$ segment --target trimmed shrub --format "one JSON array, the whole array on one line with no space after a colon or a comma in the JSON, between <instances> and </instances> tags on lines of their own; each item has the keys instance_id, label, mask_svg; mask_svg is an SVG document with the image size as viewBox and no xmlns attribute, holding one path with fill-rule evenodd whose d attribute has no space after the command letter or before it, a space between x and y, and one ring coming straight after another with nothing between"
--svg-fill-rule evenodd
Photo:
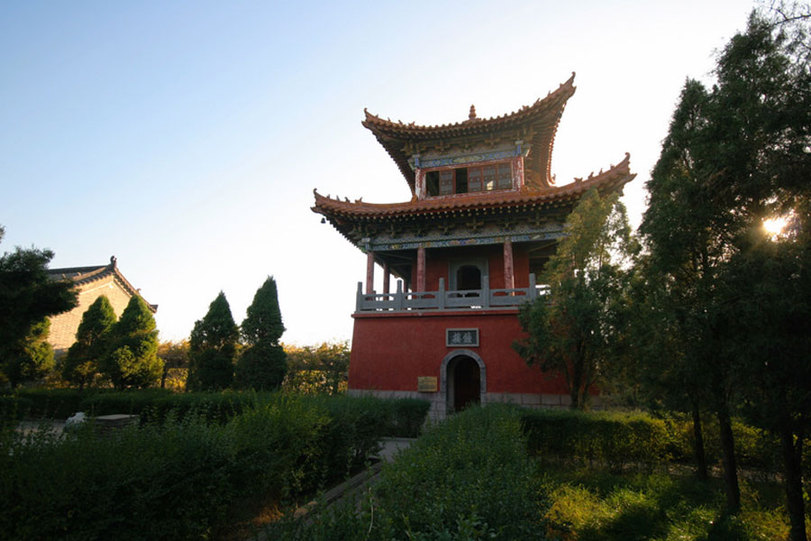
<instances>
[{"instance_id":1,"label":"trimmed shrub","mask_svg":"<svg viewBox=\"0 0 811 541\"><path fill-rule=\"evenodd\" d=\"M664 421L639 413L600 412L590 413L568 410L524 410L521 419L523 428L528 438L530 451L545 460L571 461L577 463L597 463L607 466L613 470L620 471L629 466L650 468L668 462L669 434Z\"/></svg>"},{"instance_id":2,"label":"trimmed shrub","mask_svg":"<svg viewBox=\"0 0 811 541\"><path fill-rule=\"evenodd\" d=\"M377 400L346 397L318 399L280 394L233 393L176 395L155 391L93 394L87 403L97 413L108 408L120 413L154 410L151 414L158 421L130 427L106 436L97 435L91 422L60 438L45 430L25 436L13 431L0 431L0 500L7 503L0 508L0 530L7 539L87 539L202 538L221 528L229 512L246 498L274 496L283 502L308 494L344 477L351 466L364 463L375 449L387 423L386 411ZM181 421L177 400L186 400ZM228 423L218 422L230 415Z\"/></svg>"},{"instance_id":3,"label":"trimmed shrub","mask_svg":"<svg viewBox=\"0 0 811 541\"><path fill-rule=\"evenodd\" d=\"M33 417L43 418L66 419L81 409L81 403L87 397L92 395L94 391L81 391L77 389L64 388L66 389L18 389L15 393L17 397L28 400L31 406L27 414Z\"/></svg>"},{"instance_id":4,"label":"trimmed shrub","mask_svg":"<svg viewBox=\"0 0 811 541\"><path fill-rule=\"evenodd\" d=\"M395 437L415 438L419 436L429 410L430 410L430 402L419 399L394 399L390 401L391 407L390 425L385 435Z\"/></svg>"},{"instance_id":5,"label":"trimmed shrub","mask_svg":"<svg viewBox=\"0 0 811 541\"><path fill-rule=\"evenodd\" d=\"M525 438L522 434L517 410L504 406L493 405L485 408L472 408L432 427L393 463L384 465L380 481L363 502L350 502L327 511L309 524L288 520L272 525L267 532L269 538L313 540L344 539L544 539L541 519L543 506L538 493L534 488L536 468L527 455Z\"/></svg>"},{"instance_id":6,"label":"trimmed shrub","mask_svg":"<svg viewBox=\"0 0 811 541\"><path fill-rule=\"evenodd\" d=\"M34 404L30 399L12 395L0 395L0 430L9 427L13 427L28 415Z\"/></svg>"}]
</instances>

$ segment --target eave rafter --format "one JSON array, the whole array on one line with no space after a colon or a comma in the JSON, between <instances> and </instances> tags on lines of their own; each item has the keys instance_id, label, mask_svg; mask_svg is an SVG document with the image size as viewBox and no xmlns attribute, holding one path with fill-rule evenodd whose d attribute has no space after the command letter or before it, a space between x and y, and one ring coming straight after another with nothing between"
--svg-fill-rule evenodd
<instances>
[{"instance_id":1,"label":"eave rafter","mask_svg":"<svg viewBox=\"0 0 811 541\"><path fill-rule=\"evenodd\" d=\"M394 122L372 114L365 110L365 119L361 124L371 131L397 165L407 182L411 191L415 194L415 174L409 163L410 156L431 150L444 152L453 147L468 148L480 143L489 146L505 140L512 142L522 140L532 148L527 159L526 170L531 187L546 187L552 185L551 168L551 155L555 136L566 102L575 93L574 74L546 97L513 113L486 119L475 118L475 109L471 108L471 117L465 122L434 126L420 126L413 123Z\"/></svg>"},{"instance_id":2,"label":"eave rafter","mask_svg":"<svg viewBox=\"0 0 811 541\"><path fill-rule=\"evenodd\" d=\"M561 221L583 194L591 188L595 188L605 193L621 191L624 185L636 176L630 172L629 157L628 153L618 165L584 179L578 179L567 185L540 190L510 191L499 191L459 196L441 197L390 204L376 204L322 196L314 189L315 201L314 212L321 214L343 235L357 246L361 239L380 233L393 237L406 231L420 235L431 229L446 233L454 229L471 227L468 222L476 224L476 228L481 228L486 223L493 223L507 232L519 222L525 222L538 228L551 221Z\"/></svg>"}]
</instances>

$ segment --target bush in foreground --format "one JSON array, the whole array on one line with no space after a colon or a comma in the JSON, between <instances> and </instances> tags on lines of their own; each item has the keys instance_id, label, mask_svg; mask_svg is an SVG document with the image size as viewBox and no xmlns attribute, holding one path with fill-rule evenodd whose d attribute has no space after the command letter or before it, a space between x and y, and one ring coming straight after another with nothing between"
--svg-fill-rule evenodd
<instances>
[{"instance_id":1,"label":"bush in foreground","mask_svg":"<svg viewBox=\"0 0 811 541\"><path fill-rule=\"evenodd\" d=\"M377 401L342 397L333 403L274 393L243 407L242 413L223 423L211 421L202 415L186 414L181 422L171 410L160 422L150 422L105 436L96 434L91 423L61 439L43 431L24 437L11 431L0 431L0 502L0 530L6 539L132 539L161 538L179 539L209 537L231 517L236 507L247 500L273 498L280 502L290 502L345 477L349 465L363 463L374 449L388 423L386 411ZM127 393L111 393L111 396L134 396ZM343 434L354 434L355 438L338 437Z\"/></svg>"}]
</instances>

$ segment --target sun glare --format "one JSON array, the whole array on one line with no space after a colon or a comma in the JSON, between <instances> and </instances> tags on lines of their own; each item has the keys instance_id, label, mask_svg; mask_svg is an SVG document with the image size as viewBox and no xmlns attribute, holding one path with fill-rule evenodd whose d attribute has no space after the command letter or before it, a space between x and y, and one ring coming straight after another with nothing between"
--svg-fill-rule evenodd
<instances>
[{"instance_id":1,"label":"sun glare","mask_svg":"<svg viewBox=\"0 0 811 541\"><path fill-rule=\"evenodd\" d=\"M780 216L782 217L771 218L763 221L763 228L766 233L772 238L776 238L782 234L789 220L788 216Z\"/></svg>"}]
</instances>

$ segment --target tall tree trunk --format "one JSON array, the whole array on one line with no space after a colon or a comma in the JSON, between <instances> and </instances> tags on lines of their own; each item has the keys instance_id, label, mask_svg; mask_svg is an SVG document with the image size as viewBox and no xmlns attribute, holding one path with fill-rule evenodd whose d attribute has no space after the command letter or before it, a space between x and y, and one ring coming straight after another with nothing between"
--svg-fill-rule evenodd
<instances>
[{"instance_id":1,"label":"tall tree trunk","mask_svg":"<svg viewBox=\"0 0 811 541\"><path fill-rule=\"evenodd\" d=\"M706 480L708 476L702 426L699 407L697 401L692 401L692 415L694 439L694 449L696 464L696 472L700 480Z\"/></svg>"},{"instance_id":2,"label":"tall tree trunk","mask_svg":"<svg viewBox=\"0 0 811 541\"><path fill-rule=\"evenodd\" d=\"M740 491L737 476L737 469L734 446L734 439L731 426L731 422L727 404L722 404L717 411L717 417L719 422L720 436L720 441L722 450L723 474L726 497L727 511L731 514L737 514L740 509Z\"/></svg>"},{"instance_id":3,"label":"tall tree trunk","mask_svg":"<svg viewBox=\"0 0 811 541\"><path fill-rule=\"evenodd\" d=\"M786 421L782 423L780 438L784 463L784 478L787 501L787 507L790 520L790 541L807 541L805 526L805 514L802 485L802 445L803 439L801 434L796 439L791 427L791 423Z\"/></svg>"}]
</instances>

